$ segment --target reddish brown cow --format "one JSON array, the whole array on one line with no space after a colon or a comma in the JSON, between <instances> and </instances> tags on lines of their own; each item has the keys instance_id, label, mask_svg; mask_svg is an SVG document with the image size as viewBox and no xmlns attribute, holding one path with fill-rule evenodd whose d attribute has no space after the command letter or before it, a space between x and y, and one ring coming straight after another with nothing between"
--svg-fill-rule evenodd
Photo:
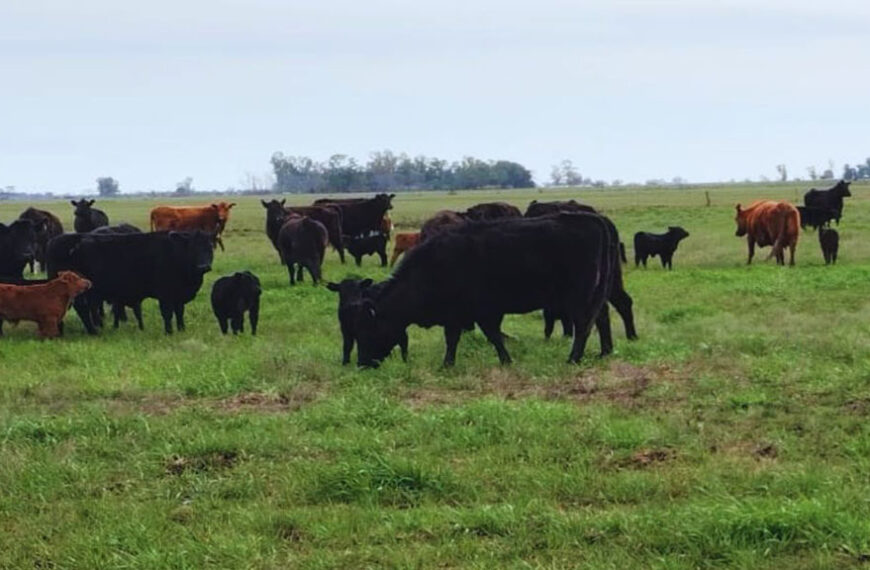
<instances>
[{"instance_id":1,"label":"reddish brown cow","mask_svg":"<svg viewBox=\"0 0 870 570\"><path fill-rule=\"evenodd\" d=\"M152 209L150 215L151 231L190 231L201 230L214 236L215 246L219 245L223 252L224 248L221 236L229 217L230 209L237 203L227 203L222 201L205 206L183 207L159 206Z\"/></svg>"},{"instance_id":2,"label":"reddish brown cow","mask_svg":"<svg viewBox=\"0 0 870 570\"><path fill-rule=\"evenodd\" d=\"M70 271L61 271L56 278L44 284L30 285L0 284L0 319L11 321L13 324L23 320L37 322L39 337L44 338L57 337L60 332L59 326L73 299L91 287L91 282Z\"/></svg>"},{"instance_id":3,"label":"reddish brown cow","mask_svg":"<svg viewBox=\"0 0 870 570\"><path fill-rule=\"evenodd\" d=\"M406 233L396 233L395 240L394 249L391 260L390 265L392 267L400 255L412 249L419 242L420 232L408 232Z\"/></svg>"},{"instance_id":4,"label":"reddish brown cow","mask_svg":"<svg viewBox=\"0 0 870 570\"><path fill-rule=\"evenodd\" d=\"M794 256L800 230L800 215L795 206L785 201L756 201L743 210L740 204L736 204L736 219L737 227L736 236L741 237L747 235L748 251L747 265L751 263L753 257L756 244L760 247L771 245L773 249L769 257L776 257L777 264L784 265L784 249L788 246L790 253L790 265L794 265Z\"/></svg>"}]
</instances>

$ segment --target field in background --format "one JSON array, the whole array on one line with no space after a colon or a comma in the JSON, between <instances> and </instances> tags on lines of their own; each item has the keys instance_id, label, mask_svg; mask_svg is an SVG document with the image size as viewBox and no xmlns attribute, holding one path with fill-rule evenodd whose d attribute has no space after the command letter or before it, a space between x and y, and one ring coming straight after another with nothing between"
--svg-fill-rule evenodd
<instances>
[{"instance_id":1,"label":"field in background","mask_svg":"<svg viewBox=\"0 0 870 570\"><path fill-rule=\"evenodd\" d=\"M410 363L394 358L374 372L341 366L335 294L310 282L291 288L264 231L264 211L257 198L240 198L203 290L188 308L188 331L165 337L155 300L145 302L146 331L128 325L88 338L73 313L67 319L67 336L59 341L39 342L32 325L24 322L0 340L0 567L70 568L499 567L823 568L860 565L870 557L870 301L870 188L855 184L841 224L840 264L824 267L815 232L801 235L795 269L764 262L768 248L747 268L745 241L734 237L734 204L764 197L796 200L798 187L756 186L712 189L708 208L703 189L565 190L398 194L391 214L399 231L412 228L439 208L462 209L479 201L505 200L524 208L528 201L575 198L597 206L614 220L632 258L631 234L680 224L692 235L679 246L672 272L663 271L656 258L647 270L626 268L626 287L634 299L640 341L629 343L615 320L615 355L599 361L595 336L581 367L565 365L570 343L560 337L544 342L540 314L507 317L504 326L515 365L500 368L494 351L478 331L462 336L455 370L441 370L442 330L410 328ZM213 280L241 268L254 270L264 284L259 337L221 337L207 301ZM127 221L145 228L152 201L97 200L113 222ZM324 277L335 281L352 274L384 279L389 273L368 256L359 269L328 253ZM66 202L42 203L72 228L72 207ZM12 220L27 204L0 202L0 221ZM310 203L312 196L287 196L288 203Z\"/></svg>"}]
</instances>

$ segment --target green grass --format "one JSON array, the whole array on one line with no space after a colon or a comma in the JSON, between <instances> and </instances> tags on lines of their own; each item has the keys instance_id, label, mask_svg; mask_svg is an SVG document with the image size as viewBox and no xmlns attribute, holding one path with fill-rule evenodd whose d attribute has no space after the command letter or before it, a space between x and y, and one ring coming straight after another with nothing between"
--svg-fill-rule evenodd
<instances>
[{"instance_id":1,"label":"green grass","mask_svg":"<svg viewBox=\"0 0 870 570\"><path fill-rule=\"evenodd\" d=\"M264 213L258 199L242 198L228 225L225 246L197 299L188 306L188 331L165 337L155 300L145 301L146 331L127 325L91 339L71 314L63 340L37 341L32 324L8 327L0 348L0 568L356 568L360 567L801 568L860 567L870 553L870 191L856 184L842 220L840 264L825 268L814 232L800 237L796 268L775 267L763 249L755 265L745 267L746 243L734 236L733 204L765 197L795 199L795 186L742 186L713 188L707 208L703 189L566 190L399 194L392 215L399 230L414 228L429 214L441 208L461 209L480 201L505 200L524 208L530 199L579 198L611 215L632 255L631 234L680 224L689 231L668 273L654 261L647 270L626 268L626 288L633 297L640 340L629 343L615 320L615 355L599 361L594 336L581 366L567 365L568 340L544 341L541 315L508 316L504 326L515 365L503 368L479 331L463 335L455 369L442 370L442 331L410 328L410 362L392 358L376 371L341 366L335 293L307 282L292 289L263 231ZM206 297L214 278L244 268L257 272L264 286L259 337L221 337ZM98 201L112 219L146 227L150 202L135 200ZM323 271L328 280L354 274L382 279L389 274L369 256L360 268L341 264L331 251ZM71 228L72 206L59 202L45 204ZM0 203L0 221L15 217L25 204ZM294 196L287 201L307 204L311 196Z\"/></svg>"}]
</instances>

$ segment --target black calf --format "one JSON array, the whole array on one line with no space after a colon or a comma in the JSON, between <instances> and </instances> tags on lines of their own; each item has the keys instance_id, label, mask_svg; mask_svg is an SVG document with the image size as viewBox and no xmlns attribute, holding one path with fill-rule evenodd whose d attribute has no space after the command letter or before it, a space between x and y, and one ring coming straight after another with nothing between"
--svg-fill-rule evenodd
<instances>
[{"instance_id":1,"label":"black calf","mask_svg":"<svg viewBox=\"0 0 870 570\"><path fill-rule=\"evenodd\" d=\"M637 232L634 237L635 259L636 266L639 266L641 262L646 267L648 258L658 255L661 259L662 266L667 268L672 269L672 257L677 248L679 242L690 235L683 228L676 226L669 226L667 234L656 234L645 232Z\"/></svg>"},{"instance_id":2,"label":"black calf","mask_svg":"<svg viewBox=\"0 0 870 570\"><path fill-rule=\"evenodd\" d=\"M228 334L228 320L234 335L243 332L244 312L248 310L252 336L256 334L258 321L261 290L260 282L256 275L247 270L217 279L213 285L211 295L211 302L213 311L223 334Z\"/></svg>"},{"instance_id":3,"label":"black calf","mask_svg":"<svg viewBox=\"0 0 870 570\"><path fill-rule=\"evenodd\" d=\"M833 229L819 228L819 240L823 255L826 265L836 263L838 252L839 236L837 231Z\"/></svg>"}]
</instances>

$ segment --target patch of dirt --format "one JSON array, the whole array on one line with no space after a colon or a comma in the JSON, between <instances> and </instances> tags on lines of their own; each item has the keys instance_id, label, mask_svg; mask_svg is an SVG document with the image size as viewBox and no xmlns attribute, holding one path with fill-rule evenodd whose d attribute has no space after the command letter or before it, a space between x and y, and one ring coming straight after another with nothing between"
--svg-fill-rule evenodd
<instances>
[{"instance_id":1,"label":"patch of dirt","mask_svg":"<svg viewBox=\"0 0 870 570\"><path fill-rule=\"evenodd\" d=\"M295 387L287 393L276 394L259 392L246 392L211 403L209 407L228 413L252 412L271 413L279 413L297 410L306 404L315 401L320 395L317 390L308 385L303 384Z\"/></svg>"},{"instance_id":2,"label":"patch of dirt","mask_svg":"<svg viewBox=\"0 0 870 570\"><path fill-rule=\"evenodd\" d=\"M636 467L642 468L672 460L677 456L675 450L668 448L659 448L657 449L643 449L636 452L630 457L630 464Z\"/></svg>"},{"instance_id":3,"label":"patch of dirt","mask_svg":"<svg viewBox=\"0 0 870 570\"><path fill-rule=\"evenodd\" d=\"M192 471L198 473L222 470L231 468L237 463L239 456L237 452L228 450L223 450L190 457L174 455L168 459L165 464L165 470L168 475L180 475L186 471Z\"/></svg>"},{"instance_id":4,"label":"patch of dirt","mask_svg":"<svg viewBox=\"0 0 870 570\"><path fill-rule=\"evenodd\" d=\"M870 399L864 398L846 401L843 406L847 412L858 415L867 415L870 411Z\"/></svg>"},{"instance_id":5,"label":"patch of dirt","mask_svg":"<svg viewBox=\"0 0 870 570\"><path fill-rule=\"evenodd\" d=\"M759 459L775 459L778 455L778 450L774 444L770 443L759 443L752 452L754 456Z\"/></svg>"}]
</instances>

